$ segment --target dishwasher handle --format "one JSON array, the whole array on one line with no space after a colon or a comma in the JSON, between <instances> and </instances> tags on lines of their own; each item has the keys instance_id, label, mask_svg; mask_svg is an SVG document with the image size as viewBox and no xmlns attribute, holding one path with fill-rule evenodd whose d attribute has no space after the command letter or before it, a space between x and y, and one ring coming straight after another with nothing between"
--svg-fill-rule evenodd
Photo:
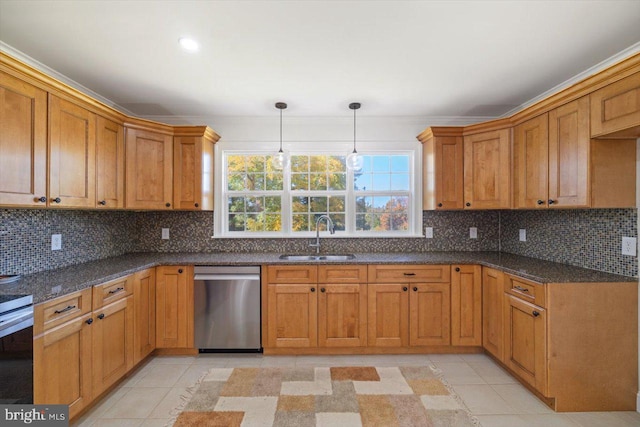
<instances>
[{"instance_id":1,"label":"dishwasher handle","mask_svg":"<svg viewBox=\"0 0 640 427\"><path fill-rule=\"evenodd\" d=\"M260 281L260 275L254 274L197 274L194 276L194 280L199 281L218 281L239 280Z\"/></svg>"}]
</instances>

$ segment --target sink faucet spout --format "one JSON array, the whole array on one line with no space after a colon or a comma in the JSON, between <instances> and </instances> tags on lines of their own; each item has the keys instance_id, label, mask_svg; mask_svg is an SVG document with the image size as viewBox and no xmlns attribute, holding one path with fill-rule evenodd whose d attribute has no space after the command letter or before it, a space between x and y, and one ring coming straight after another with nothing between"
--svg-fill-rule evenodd
<instances>
[{"instance_id":1,"label":"sink faucet spout","mask_svg":"<svg viewBox=\"0 0 640 427\"><path fill-rule=\"evenodd\" d=\"M316 223L316 239L315 243L310 243L309 246L316 248L316 253L320 253L320 241L319 228L319 224L321 220L325 220L327 224L327 228L331 235L335 233L335 227L333 222L328 215L322 215L317 218Z\"/></svg>"}]
</instances>

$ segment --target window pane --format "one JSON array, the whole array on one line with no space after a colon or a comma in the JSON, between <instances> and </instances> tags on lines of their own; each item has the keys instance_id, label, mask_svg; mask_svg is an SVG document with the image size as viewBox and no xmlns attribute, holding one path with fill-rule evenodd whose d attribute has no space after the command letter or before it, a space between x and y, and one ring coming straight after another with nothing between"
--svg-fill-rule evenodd
<instances>
[{"instance_id":1,"label":"window pane","mask_svg":"<svg viewBox=\"0 0 640 427\"><path fill-rule=\"evenodd\" d=\"M386 174L374 174L373 177L373 184L371 189L375 191L386 191L390 190L390 175Z\"/></svg>"},{"instance_id":2,"label":"window pane","mask_svg":"<svg viewBox=\"0 0 640 427\"><path fill-rule=\"evenodd\" d=\"M372 156L373 164L373 171L376 172L389 172L390 170L390 161L389 156L382 156L376 155L378 156Z\"/></svg>"},{"instance_id":3,"label":"window pane","mask_svg":"<svg viewBox=\"0 0 640 427\"><path fill-rule=\"evenodd\" d=\"M245 156L239 155L228 155L227 158L228 172L245 172Z\"/></svg>"},{"instance_id":4,"label":"window pane","mask_svg":"<svg viewBox=\"0 0 640 427\"><path fill-rule=\"evenodd\" d=\"M333 156L329 157L329 165L328 170L330 173L335 172L346 172L346 156Z\"/></svg>"},{"instance_id":5,"label":"window pane","mask_svg":"<svg viewBox=\"0 0 640 427\"><path fill-rule=\"evenodd\" d=\"M265 172L265 157L260 155L254 155L252 156L247 156L247 172Z\"/></svg>"},{"instance_id":6,"label":"window pane","mask_svg":"<svg viewBox=\"0 0 640 427\"><path fill-rule=\"evenodd\" d=\"M294 190L308 190L309 188L308 179L309 181L309 176L308 174L304 174L296 173L297 174L292 174L291 179L291 189Z\"/></svg>"},{"instance_id":7,"label":"window pane","mask_svg":"<svg viewBox=\"0 0 640 427\"><path fill-rule=\"evenodd\" d=\"M229 214L229 231L244 231L245 218L245 214Z\"/></svg>"},{"instance_id":8,"label":"window pane","mask_svg":"<svg viewBox=\"0 0 640 427\"><path fill-rule=\"evenodd\" d=\"M313 156L310 156L310 171L313 172L326 172L327 170L327 156L322 156L317 155Z\"/></svg>"},{"instance_id":9,"label":"window pane","mask_svg":"<svg viewBox=\"0 0 640 427\"><path fill-rule=\"evenodd\" d=\"M294 172L306 172L309 170L308 161L308 156L296 155L292 156L291 157L291 171Z\"/></svg>"},{"instance_id":10,"label":"window pane","mask_svg":"<svg viewBox=\"0 0 640 427\"><path fill-rule=\"evenodd\" d=\"M346 225L346 215L344 214L331 214L329 215L333 222L336 231L344 231L346 228L345 223Z\"/></svg>"},{"instance_id":11,"label":"window pane","mask_svg":"<svg viewBox=\"0 0 640 427\"><path fill-rule=\"evenodd\" d=\"M398 156L391 156L391 171L396 172L409 172L409 157L406 155L402 155Z\"/></svg>"},{"instance_id":12,"label":"window pane","mask_svg":"<svg viewBox=\"0 0 640 427\"><path fill-rule=\"evenodd\" d=\"M265 197L265 211L268 212L272 213L277 212L281 212L281 197L279 196L275 196L273 197Z\"/></svg>"},{"instance_id":13,"label":"window pane","mask_svg":"<svg viewBox=\"0 0 640 427\"><path fill-rule=\"evenodd\" d=\"M329 212L345 212L345 197L339 196L333 196L329 197Z\"/></svg>"},{"instance_id":14,"label":"window pane","mask_svg":"<svg viewBox=\"0 0 640 427\"><path fill-rule=\"evenodd\" d=\"M309 198L304 196L294 196L296 197L292 197L292 211L295 212L308 212L309 208Z\"/></svg>"},{"instance_id":15,"label":"window pane","mask_svg":"<svg viewBox=\"0 0 640 427\"><path fill-rule=\"evenodd\" d=\"M372 203L372 197L360 197L356 198L356 212L359 213L363 213L367 212Z\"/></svg>"},{"instance_id":16,"label":"window pane","mask_svg":"<svg viewBox=\"0 0 640 427\"><path fill-rule=\"evenodd\" d=\"M391 177L391 190L409 191L409 174L392 174Z\"/></svg>"},{"instance_id":17,"label":"window pane","mask_svg":"<svg viewBox=\"0 0 640 427\"><path fill-rule=\"evenodd\" d=\"M330 173L329 176L329 190L346 190L346 180L347 178L345 173Z\"/></svg>"},{"instance_id":18,"label":"window pane","mask_svg":"<svg viewBox=\"0 0 640 427\"><path fill-rule=\"evenodd\" d=\"M306 214L294 214L292 217L293 221L292 222L292 231L296 232L305 231L309 231L309 216Z\"/></svg>"},{"instance_id":19,"label":"window pane","mask_svg":"<svg viewBox=\"0 0 640 427\"><path fill-rule=\"evenodd\" d=\"M246 200L246 211L249 212L262 212L263 210L263 198L261 197L247 197Z\"/></svg>"},{"instance_id":20,"label":"window pane","mask_svg":"<svg viewBox=\"0 0 640 427\"><path fill-rule=\"evenodd\" d=\"M372 186L371 183L371 174L367 174L363 173L361 174L357 174L355 175L354 186L354 190L358 191L363 191L370 190Z\"/></svg>"},{"instance_id":21,"label":"window pane","mask_svg":"<svg viewBox=\"0 0 640 427\"><path fill-rule=\"evenodd\" d=\"M265 224L264 231L281 231L282 227L281 222L281 215L278 215L268 214L266 215L265 216Z\"/></svg>"},{"instance_id":22,"label":"window pane","mask_svg":"<svg viewBox=\"0 0 640 427\"><path fill-rule=\"evenodd\" d=\"M266 176L266 190L271 191L282 191L284 186L283 181L283 173L268 173Z\"/></svg>"},{"instance_id":23,"label":"window pane","mask_svg":"<svg viewBox=\"0 0 640 427\"><path fill-rule=\"evenodd\" d=\"M314 173L310 175L310 190L321 191L327 191L327 177L325 173L320 174L318 173Z\"/></svg>"},{"instance_id":24,"label":"window pane","mask_svg":"<svg viewBox=\"0 0 640 427\"><path fill-rule=\"evenodd\" d=\"M310 212L315 213L327 213L327 199L326 195L321 197L311 197L311 205Z\"/></svg>"},{"instance_id":25,"label":"window pane","mask_svg":"<svg viewBox=\"0 0 640 427\"><path fill-rule=\"evenodd\" d=\"M228 175L228 190L235 191L241 191L245 189L245 173L233 173Z\"/></svg>"},{"instance_id":26,"label":"window pane","mask_svg":"<svg viewBox=\"0 0 640 427\"><path fill-rule=\"evenodd\" d=\"M244 197L230 197L228 201L228 208L229 212L243 212L245 211L244 202Z\"/></svg>"}]
</instances>

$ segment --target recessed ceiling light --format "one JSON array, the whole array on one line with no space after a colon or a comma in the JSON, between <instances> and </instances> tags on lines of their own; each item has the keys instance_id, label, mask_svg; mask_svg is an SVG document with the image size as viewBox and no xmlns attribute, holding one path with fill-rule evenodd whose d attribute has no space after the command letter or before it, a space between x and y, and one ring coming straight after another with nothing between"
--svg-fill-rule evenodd
<instances>
[{"instance_id":1,"label":"recessed ceiling light","mask_svg":"<svg viewBox=\"0 0 640 427\"><path fill-rule=\"evenodd\" d=\"M182 47L186 50L192 52L198 51L199 47L198 43L194 40L190 38L184 37L179 39L179 42Z\"/></svg>"}]
</instances>

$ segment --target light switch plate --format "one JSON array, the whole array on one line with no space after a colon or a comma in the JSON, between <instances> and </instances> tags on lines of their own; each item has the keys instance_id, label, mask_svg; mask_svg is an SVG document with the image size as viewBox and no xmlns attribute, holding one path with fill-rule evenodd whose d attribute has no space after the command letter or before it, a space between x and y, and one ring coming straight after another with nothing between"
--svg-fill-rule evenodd
<instances>
[{"instance_id":1,"label":"light switch plate","mask_svg":"<svg viewBox=\"0 0 640 427\"><path fill-rule=\"evenodd\" d=\"M170 233L169 228L162 228L162 239L166 240L170 239Z\"/></svg>"},{"instance_id":2,"label":"light switch plate","mask_svg":"<svg viewBox=\"0 0 640 427\"><path fill-rule=\"evenodd\" d=\"M51 237L51 250L61 250L62 244L62 238L61 234L53 234Z\"/></svg>"},{"instance_id":3,"label":"light switch plate","mask_svg":"<svg viewBox=\"0 0 640 427\"><path fill-rule=\"evenodd\" d=\"M519 229L519 241L526 242L526 229Z\"/></svg>"},{"instance_id":4,"label":"light switch plate","mask_svg":"<svg viewBox=\"0 0 640 427\"><path fill-rule=\"evenodd\" d=\"M622 237L622 255L636 256L637 252L637 239L633 237Z\"/></svg>"},{"instance_id":5,"label":"light switch plate","mask_svg":"<svg viewBox=\"0 0 640 427\"><path fill-rule=\"evenodd\" d=\"M470 227L470 231L469 235L471 239L477 239L477 227Z\"/></svg>"},{"instance_id":6,"label":"light switch plate","mask_svg":"<svg viewBox=\"0 0 640 427\"><path fill-rule=\"evenodd\" d=\"M425 230L425 238L431 239L432 237L433 239L433 227L426 227Z\"/></svg>"}]
</instances>

